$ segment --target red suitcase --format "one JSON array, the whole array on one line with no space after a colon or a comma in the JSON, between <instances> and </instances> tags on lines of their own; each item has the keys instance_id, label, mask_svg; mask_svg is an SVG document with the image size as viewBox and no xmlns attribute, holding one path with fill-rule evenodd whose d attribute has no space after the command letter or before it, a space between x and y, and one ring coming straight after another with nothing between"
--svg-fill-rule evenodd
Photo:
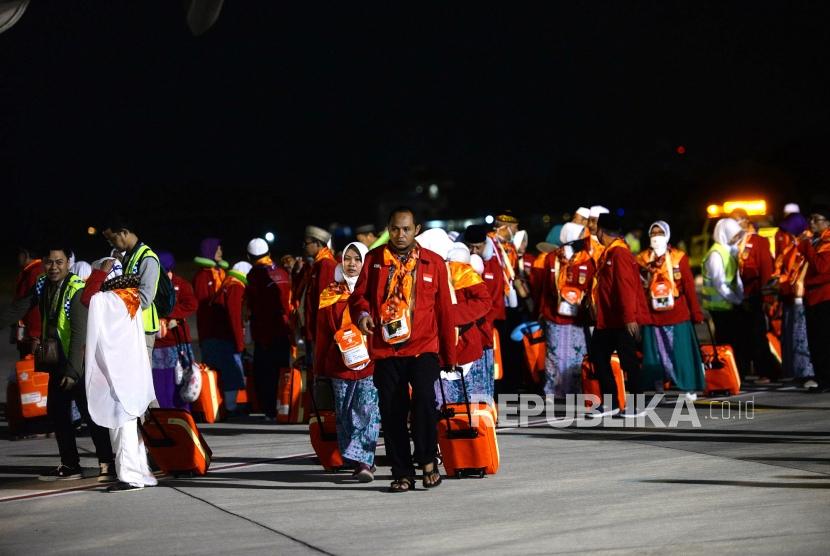
<instances>
[{"instance_id":1,"label":"red suitcase","mask_svg":"<svg viewBox=\"0 0 830 556\"><path fill-rule=\"evenodd\" d=\"M583 358L582 371L582 391L585 396L592 395L597 396L601 401L603 398L599 381L596 377L591 363L587 355ZM614 353L611 358L611 365L617 388L617 394L621 411L625 409L626 405L625 379L621 367L618 355ZM585 404L586 408L591 408L593 404L591 399L585 398Z\"/></svg>"},{"instance_id":2,"label":"red suitcase","mask_svg":"<svg viewBox=\"0 0 830 556\"><path fill-rule=\"evenodd\" d=\"M708 396L717 393L728 393L735 396L740 392L741 382L733 349L728 345L718 345L715 350L712 345L702 345L701 350L704 367L705 386L704 394Z\"/></svg>"},{"instance_id":3,"label":"red suitcase","mask_svg":"<svg viewBox=\"0 0 830 556\"><path fill-rule=\"evenodd\" d=\"M326 471L335 471L343 467L344 463L339 448L336 427L336 414L334 410L320 408L315 394L317 390L314 384L309 391L313 410L309 422L309 431L311 443L320 462ZM322 385L323 381L318 379L316 386Z\"/></svg>"},{"instance_id":4,"label":"red suitcase","mask_svg":"<svg viewBox=\"0 0 830 556\"><path fill-rule=\"evenodd\" d=\"M282 423L307 423L309 418L307 408L308 395L307 388L307 370L295 368L284 368L280 370L278 390L277 409L277 422Z\"/></svg>"},{"instance_id":5,"label":"red suitcase","mask_svg":"<svg viewBox=\"0 0 830 556\"><path fill-rule=\"evenodd\" d=\"M462 374L462 387L466 403L458 404L447 404L443 390L443 382L441 382L442 397L444 402L442 406L442 417L438 423L438 438L441 455L447 476L459 478L465 473L473 473L483 478L486 474L494 474L499 470L500 461L495 426L495 421L492 408L486 403L471 404L466 389L465 381Z\"/></svg>"},{"instance_id":6,"label":"red suitcase","mask_svg":"<svg viewBox=\"0 0 830 556\"><path fill-rule=\"evenodd\" d=\"M212 451L199 431L190 413L185 410L153 408L149 412L149 417L140 428L145 444L153 459L163 472L171 474L184 474L205 475L210 465Z\"/></svg>"},{"instance_id":7,"label":"red suitcase","mask_svg":"<svg viewBox=\"0 0 830 556\"><path fill-rule=\"evenodd\" d=\"M523 334L522 341L524 349L525 363L532 379L536 383L540 383L544 381L545 375L546 341L544 329L539 328L531 332Z\"/></svg>"}]
</instances>

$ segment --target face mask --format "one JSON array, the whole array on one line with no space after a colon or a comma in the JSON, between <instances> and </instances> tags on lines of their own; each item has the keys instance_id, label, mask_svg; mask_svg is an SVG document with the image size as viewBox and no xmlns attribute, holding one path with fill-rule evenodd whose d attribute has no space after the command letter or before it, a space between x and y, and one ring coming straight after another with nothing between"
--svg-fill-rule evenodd
<instances>
[{"instance_id":1,"label":"face mask","mask_svg":"<svg viewBox=\"0 0 830 556\"><path fill-rule=\"evenodd\" d=\"M574 255L574 251L573 247L569 244L565 244L563 248L563 252L566 258L566 259L570 260L573 256Z\"/></svg>"},{"instance_id":2,"label":"face mask","mask_svg":"<svg viewBox=\"0 0 830 556\"><path fill-rule=\"evenodd\" d=\"M668 240L667 236L654 236L650 238L650 245L653 250L658 257L663 256L667 252Z\"/></svg>"},{"instance_id":3,"label":"face mask","mask_svg":"<svg viewBox=\"0 0 830 556\"><path fill-rule=\"evenodd\" d=\"M344 275L344 279L350 292L353 292L357 280L359 276L349 277Z\"/></svg>"}]
</instances>

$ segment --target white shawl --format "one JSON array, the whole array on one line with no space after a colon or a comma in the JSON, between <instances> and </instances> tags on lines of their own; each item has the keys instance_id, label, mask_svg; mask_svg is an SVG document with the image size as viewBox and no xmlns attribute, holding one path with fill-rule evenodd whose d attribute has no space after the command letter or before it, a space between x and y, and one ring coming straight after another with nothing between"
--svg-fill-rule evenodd
<instances>
[{"instance_id":1,"label":"white shawl","mask_svg":"<svg viewBox=\"0 0 830 556\"><path fill-rule=\"evenodd\" d=\"M98 425L111 429L118 428L128 421L143 415L155 396L151 368L146 347L141 309L131 318L125 304L113 291L96 293L91 299L88 320L85 362L85 383L90 416Z\"/></svg>"}]
</instances>

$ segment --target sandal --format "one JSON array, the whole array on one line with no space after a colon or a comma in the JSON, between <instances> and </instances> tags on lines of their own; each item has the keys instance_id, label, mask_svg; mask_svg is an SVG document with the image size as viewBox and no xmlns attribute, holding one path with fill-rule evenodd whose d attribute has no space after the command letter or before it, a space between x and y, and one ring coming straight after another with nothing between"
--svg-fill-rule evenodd
<instances>
[{"instance_id":1,"label":"sandal","mask_svg":"<svg viewBox=\"0 0 830 556\"><path fill-rule=\"evenodd\" d=\"M388 487L388 492L393 493L407 492L415 489L415 481L414 477L404 477L397 479L393 480L389 488Z\"/></svg>"},{"instance_id":2,"label":"sandal","mask_svg":"<svg viewBox=\"0 0 830 556\"><path fill-rule=\"evenodd\" d=\"M431 465L429 464L424 465L424 471L422 485L427 489L436 487L440 485L443 480L440 473L438 466L437 460L435 460L431 463L432 467L431 471L426 469L426 465Z\"/></svg>"}]
</instances>

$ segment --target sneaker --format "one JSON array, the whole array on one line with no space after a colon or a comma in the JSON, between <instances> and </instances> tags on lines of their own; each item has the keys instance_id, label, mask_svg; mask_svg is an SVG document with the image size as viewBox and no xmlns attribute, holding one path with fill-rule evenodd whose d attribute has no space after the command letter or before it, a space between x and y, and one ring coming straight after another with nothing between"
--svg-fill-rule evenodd
<instances>
[{"instance_id":1,"label":"sneaker","mask_svg":"<svg viewBox=\"0 0 830 556\"><path fill-rule=\"evenodd\" d=\"M75 480L82 479L83 475L82 468L79 466L72 467L61 464L58 467L39 476L39 480L44 481L52 481Z\"/></svg>"},{"instance_id":2,"label":"sneaker","mask_svg":"<svg viewBox=\"0 0 830 556\"><path fill-rule=\"evenodd\" d=\"M697 394L694 392L685 392L684 397L687 401L693 402L697 400Z\"/></svg>"},{"instance_id":3,"label":"sneaker","mask_svg":"<svg viewBox=\"0 0 830 556\"><path fill-rule=\"evenodd\" d=\"M117 480L117 476L115 471L115 467L114 463L99 463L99 473L97 478L98 482L111 482Z\"/></svg>"},{"instance_id":4,"label":"sneaker","mask_svg":"<svg viewBox=\"0 0 830 556\"><path fill-rule=\"evenodd\" d=\"M817 390L819 386L817 382L813 379L809 379L804 382L803 387L808 391L810 391Z\"/></svg>"},{"instance_id":5,"label":"sneaker","mask_svg":"<svg viewBox=\"0 0 830 556\"><path fill-rule=\"evenodd\" d=\"M357 479L360 483L368 483L374 481L374 473L376 470L375 466L370 466L366 464L361 463L354 472L353 477Z\"/></svg>"},{"instance_id":6,"label":"sneaker","mask_svg":"<svg viewBox=\"0 0 830 556\"><path fill-rule=\"evenodd\" d=\"M106 492L111 493L131 492L143 490L145 486L135 486L129 483L120 481L115 484L107 487Z\"/></svg>"}]
</instances>

